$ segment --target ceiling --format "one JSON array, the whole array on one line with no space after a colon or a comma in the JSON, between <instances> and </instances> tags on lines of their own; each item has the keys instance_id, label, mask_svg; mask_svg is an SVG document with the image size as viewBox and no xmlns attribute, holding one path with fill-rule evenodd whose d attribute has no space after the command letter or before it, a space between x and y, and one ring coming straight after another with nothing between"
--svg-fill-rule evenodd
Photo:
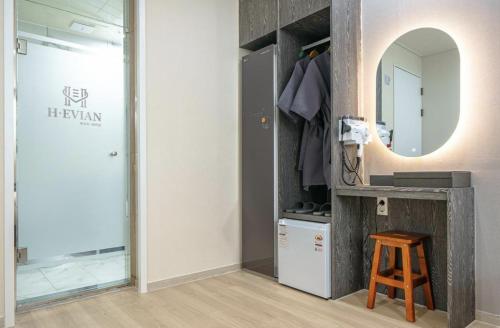
<instances>
[{"instance_id":1,"label":"ceiling","mask_svg":"<svg viewBox=\"0 0 500 328\"><path fill-rule=\"evenodd\" d=\"M124 0L17 0L18 21L44 27L101 40L121 43L123 36L123 14ZM95 30L90 34L75 32L69 28L73 22L94 26Z\"/></svg>"},{"instance_id":2,"label":"ceiling","mask_svg":"<svg viewBox=\"0 0 500 328\"><path fill-rule=\"evenodd\" d=\"M446 33L437 29L427 28L415 30L400 37L396 42L402 46L422 57L444 52L453 49L457 49L457 46L453 39Z\"/></svg>"}]
</instances>

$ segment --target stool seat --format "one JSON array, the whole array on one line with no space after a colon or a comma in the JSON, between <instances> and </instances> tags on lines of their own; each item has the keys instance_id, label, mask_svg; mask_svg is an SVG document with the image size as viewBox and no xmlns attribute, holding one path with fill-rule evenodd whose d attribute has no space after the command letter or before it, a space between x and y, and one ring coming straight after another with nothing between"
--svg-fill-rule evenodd
<instances>
[{"instance_id":1,"label":"stool seat","mask_svg":"<svg viewBox=\"0 0 500 328\"><path fill-rule=\"evenodd\" d=\"M403 289L405 294L406 314L406 319L411 322L415 322L414 299L413 288L423 285L427 308L434 311L431 287L431 283L424 252L424 242L429 236L421 234L401 231L390 231L370 235L370 238L376 240L370 279L368 301L367 308L374 309L377 288L377 284L382 284L388 286L388 298L395 298L395 288ZM412 269L410 251L412 248L416 248L419 262L420 273L414 273ZM389 251L388 269L380 271L380 265L383 246L388 247ZM396 268L396 248L400 248L402 255L402 270Z\"/></svg>"},{"instance_id":2,"label":"stool seat","mask_svg":"<svg viewBox=\"0 0 500 328\"><path fill-rule=\"evenodd\" d=\"M383 232L375 234L370 234L370 238L377 240L387 241L396 243L401 244L416 245L429 237L428 235L399 231L386 231L388 232Z\"/></svg>"}]
</instances>

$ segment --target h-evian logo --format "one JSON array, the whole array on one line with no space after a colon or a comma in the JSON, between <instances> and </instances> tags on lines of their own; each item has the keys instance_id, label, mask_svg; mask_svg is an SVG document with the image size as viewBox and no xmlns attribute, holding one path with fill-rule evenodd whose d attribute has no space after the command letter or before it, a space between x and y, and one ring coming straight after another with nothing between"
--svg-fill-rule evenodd
<instances>
[{"instance_id":1,"label":"h-evian logo","mask_svg":"<svg viewBox=\"0 0 500 328\"><path fill-rule=\"evenodd\" d=\"M65 106L71 106L72 102L76 104L80 102L81 108L87 108L87 106L86 101L89 95L88 94L87 89L83 88L73 88L70 86L65 86L63 90L63 93L65 97Z\"/></svg>"},{"instance_id":2,"label":"h-evian logo","mask_svg":"<svg viewBox=\"0 0 500 328\"><path fill-rule=\"evenodd\" d=\"M70 86L64 86L62 92L64 96L64 108L50 107L48 109L48 118L56 118L71 120L79 120L81 125L88 126L95 126L100 127L102 120L102 113L87 111L87 102L89 95L87 88L77 88ZM71 109L72 106L78 106L82 109Z\"/></svg>"}]
</instances>

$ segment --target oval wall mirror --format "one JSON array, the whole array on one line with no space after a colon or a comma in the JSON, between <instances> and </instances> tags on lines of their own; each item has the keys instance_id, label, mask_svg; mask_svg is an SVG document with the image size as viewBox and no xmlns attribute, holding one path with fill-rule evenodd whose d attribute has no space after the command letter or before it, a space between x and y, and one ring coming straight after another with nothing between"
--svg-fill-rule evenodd
<instances>
[{"instance_id":1,"label":"oval wall mirror","mask_svg":"<svg viewBox=\"0 0 500 328\"><path fill-rule=\"evenodd\" d=\"M421 156L434 152L446 143L456 128L460 113L460 57L458 48L454 40L445 32L431 28L423 28L408 32L396 40L385 52L379 64L377 72L377 104L376 113L378 134L383 143L392 151L402 156L413 157Z\"/></svg>"}]
</instances>

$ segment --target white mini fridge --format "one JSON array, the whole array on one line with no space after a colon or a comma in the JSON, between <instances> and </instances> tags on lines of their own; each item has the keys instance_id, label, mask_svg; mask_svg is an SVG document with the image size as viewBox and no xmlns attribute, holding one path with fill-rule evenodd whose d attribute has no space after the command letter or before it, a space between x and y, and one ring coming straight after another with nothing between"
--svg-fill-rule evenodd
<instances>
[{"instance_id":1,"label":"white mini fridge","mask_svg":"<svg viewBox=\"0 0 500 328\"><path fill-rule=\"evenodd\" d=\"M326 299L331 297L331 249L330 224L295 220L289 219L280 219L278 229L278 263L279 283L322 297Z\"/></svg>"}]
</instances>

